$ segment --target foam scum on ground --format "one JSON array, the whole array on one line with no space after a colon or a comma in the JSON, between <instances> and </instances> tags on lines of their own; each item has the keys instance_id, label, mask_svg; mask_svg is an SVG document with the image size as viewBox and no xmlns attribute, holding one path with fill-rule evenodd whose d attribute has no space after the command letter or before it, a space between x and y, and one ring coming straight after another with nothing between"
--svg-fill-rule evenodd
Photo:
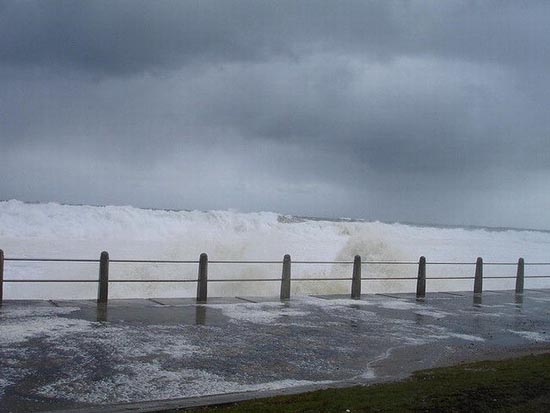
<instances>
[{"instance_id":1,"label":"foam scum on ground","mask_svg":"<svg viewBox=\"0 0 550 413\"><path fill-rule=\"evenodd\" d=\"M360 301L341 297L293 297L289 303L251 297L213 300L204 306L189 299L114 300L105 308L97 307L93 301L7 301L0 310L0 412L40 411L170 399L191 398L221 394L272 391L297 387L308 389L356 383L372 383L402 378L414 371L466 360L500 357L526 350L534 350L550 346L550 290L528 290L522 296L509 292L484 292L483 298L473 298L471 293L434 293L419 303L410 293L391 296L364 295Z\"/></svg>"}]
</instances>

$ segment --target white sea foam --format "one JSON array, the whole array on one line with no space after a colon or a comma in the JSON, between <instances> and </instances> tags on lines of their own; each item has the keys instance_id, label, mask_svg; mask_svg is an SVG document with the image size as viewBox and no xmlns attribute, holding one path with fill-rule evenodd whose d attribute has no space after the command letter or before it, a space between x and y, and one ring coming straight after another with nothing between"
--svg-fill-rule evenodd
<instances>
[{"instance_id":1,"label":"white sea foam","mask_svg":"<svg viewBox=\"0 0 550 413\"><path fill-rule=\"evenodd\" d=\"M307 316L310 312L296 310L289 308L285 308L283 303L263 303L259 304L255 303L240 303L238 304L230 304L208 305L208 307L220 309L225 316L230 318L230 321L239 323L243 321L258 324L269 324L283 317L300 317Z\"/></svg>"},{"instance_id":2,"label":"white sea foam","mask_svg":"<svg viewBox=\"0 0 550 413\"><path fill-rule=\"evenodd\" d=\"M444 318L453 314L446 312L442 311L430 310L417 310L419 311L414 311L414 314L418 314L417 315L430 317L438 319Z\"/></svg>"},{"instance_id":3,"label":"white sea foam","mask_svg":"<svg viewBox=\"0 0 550 413\"><path fill-rule=\"evenodd\" d=\"M79 319L69 319L57 317L57 315L63 315L78 310L78 308L66 307L53 307L48 307L10 308L7 310L0 310L0 345L7 344L11 345L25 341L32 337L55 337L72 332L80 331L89 327L91 323L87 321Z\"/></svg>"},{"instance_id":4,"label":"white sea foam","mask_svg":"<svg viewBox=\"0 0 550 413\"><path fill-rule=\"evenodd\" d=\"M510 332L518 335L528 340L538 342L549 342L550 340L550 336L547 334L543 334L539 332L527 331L523 331L507 330Z\"/></svg>"},{"instance_id":5,"label":"white sea foam","mask_svg":"<svg viewBox=\"0 0 550 413\"><path fill-rule=\"evenodd\" d=\"M431 306L424 304L417 304L416 302L397 299L389 299L385 298L371 297L367 300L339 299L321 299L314 297L301 297L300 300L306 303L323 307L351 307L356 308L374 306L386 309L406 311L411 311L415 314L439 319L452 315L452 314L444 311L438 310ZM363 311L358 314L369 314L374 315L376 314L368 311Z\"/></svg>"},{"instance_id":6,"label":"white sea foam","mask_svg":"<svg viewBox=\"0 0 550 413\"><path fill-rule=\"evenodd\" d=\"M468 341L484 342L485 340L484 338L472 335L455 333L449 333L448 335L451 337L457 338Z\"/></svg>"},{"instance_id":7,"label":"white sea foam","mask_svg":"<svg viewBox=\"0 0 550 413\"><path fill-rule=\"evenodd\" d=\"M105 207L73 206L54 204L29 204L13 200L0 203L0 246L8 257L98 258L101 250L108 250L112 259L131 259L196 260L201 252L207 252L210 259L247 260L281 260L284 254L290 253L294 260L351 260L356 253L368 260L418 260L419 255L425 255L429 261L474 261L476 256L483 256L486 261L516 261L520 255L528 261L548 261L549 233L530 231L491 231L479 229L449 229L369 222L299 220L269 212L241 213L230 211L169 211L109 206ZM8 262L5 271L5 278L97 278L97 264ZM97 288L96 284L28 284L6 283L5 298L94 298ZM181 265L155 264L113 264L110 269L111 279L131 278L140 279L161 278L196 279L197 264ZM113 283L109 291L112 298L194 296L195 284ZM280 265L218 265L210 265L209 271L212 278L272 278L280 276ZM279 284L274 282L217 283L209 285L209 295L278 295ZM294 264L292 276L309 277L350 277L351 265L307 265ZM291 289L295 294L318 293L348 293L350 281L320 282L294 282ZM366 277L416 276L416 265L367 265L363 270ZM368 292L413 291L414 281L401 280L397 281L372 280L363 282ZM472 288L471 281L428 280L428 290L468 290ZM428 267L428 275L472 275L473 266L454 267L442 265ZM485 275L515 275L514 267L485 267ZM513 288L513 280L487 280L484 285L489 289ZM550 280L530 279L526 288L549 286ZM527 267L533 274L542 272L543 268Z\"/></svg>"},{"instance_id":8,"label":"white sea foam","mask_svg":"<svg viewBox=\"0 0 550 413\"><path fill-rule=\"evenodd\" d=\"M170 399L227 393L275 390L299 386L327 384L331 381L283 380L253 384L244 384L228 380L221 376L198 369L190 369L168 370L153 362L134 362L128 372L121 372L108 378L92 383L73 377L60 380L42 387L37 393L47 397L57 397L61 395L65 398L85 403L102 404L115 400L119 402L129 402Z\"/></svg>"}]
</instances>

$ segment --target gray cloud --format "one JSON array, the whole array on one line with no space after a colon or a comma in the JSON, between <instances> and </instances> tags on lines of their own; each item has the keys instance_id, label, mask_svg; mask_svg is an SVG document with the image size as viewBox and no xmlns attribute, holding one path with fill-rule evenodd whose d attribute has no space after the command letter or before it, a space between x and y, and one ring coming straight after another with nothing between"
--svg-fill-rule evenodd
<instances>
[{"instance_id":1,"label":"gray cloud","mask_svg":"<svg viewBox=\"0 0 550 413\"><path fill-rule=\"evenodd\" d=\"M131 0L76 2L68 0L53 0L48 2L4 1L0 4L0 56L3 62L16 65L40 65L65 66L101 74L117 74L138 73L148 70L174 68L195 61L227 62L232 61L270 61L275 54L297 59L305 53L320 51L368 54L370 58L387 59L402 55L431 55L529 66L548 63L550 58L547 45L532 40L547 38L550 32L547 23L548 6L545 1L524 3L512 1L451 2L406 2L402 1L368 2L351 0L339 2L325 1L276 1L236 0L231 2L200 0L182 2L177 0L152 2Z\"/></svg>"},{"instance_id":2,"label":"gray cloud","mask_svg":"<svg viewBox=\"0 0 550 413\"><path fill-rule=\"evenodd\" d=\"M550 227L548 178L550 174L550 121L548 117L550 9L546 2L322 2L202 1L193 2L59 1L0 1L0 140L5 158L1 165L0 198L98 203L127 203L152 207L269 209L298 214L363 217L390 220Z\"/></svg>"}]
</instances>

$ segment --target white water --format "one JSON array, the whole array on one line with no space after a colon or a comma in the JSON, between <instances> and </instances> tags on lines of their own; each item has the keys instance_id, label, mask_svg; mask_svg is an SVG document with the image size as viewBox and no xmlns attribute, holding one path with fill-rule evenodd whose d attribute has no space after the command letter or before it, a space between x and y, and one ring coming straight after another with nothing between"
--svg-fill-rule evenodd
<instances>
[{"instance_id":1,"label":"white water","mask_svg":"<svg viewBox=\"0 0 550 413\"><path fill-rule=\"evenodd\" d=\"M518 230L496 231L481 229L449 229L369 222L299 220L269 212L256 213L146 210L132 207L114 207L73 206L54 204L28 204L13 200L0 203L0 246L8 257L85 258L97 259L102 250L109 251L111 259L197 260L200 252L207 252L210 260L282 260L283 254L290 253L293 260L352 260L355 253L367 260L418 260L419 255L425 255L429 261L474 261L478 255L486 261L516 261L521 255L528 262L550 261L550 233ZM28 263L6 261L5 279L44 278L97 278L98 263ZM55 284L5 283L5 298L94 298L97 285L68 283ZM112 264L110 270L111 279L196 278L197 265L149 264ZM165 297L194 296L195 284L114 284L110 284L110 297ZM280 278L281 265L210 264L208 278ZM280 286L277 282L209 283L209 296L276 295ZM351 266L293 264L292 277L350 277ZM293 293L348 293L350 281L332 282L295 282L291 285ZM363 268L363 277L416 276L417 266L370 265ZM415 281L366 281L362 287L365 292L414 291ZM428 266L428 275L473 275L474 266ZM428 281L428 290L471 290L471 281L433 281ZM508 289L513 287L514 280L487 280L483 283L485 289ZM515 275L515 267L485 267L485 275ZM526 266L526 275L550 275L550 267ZM527 279L526 288L550 286L550 280Z\"/></svg>"}]
</instances>

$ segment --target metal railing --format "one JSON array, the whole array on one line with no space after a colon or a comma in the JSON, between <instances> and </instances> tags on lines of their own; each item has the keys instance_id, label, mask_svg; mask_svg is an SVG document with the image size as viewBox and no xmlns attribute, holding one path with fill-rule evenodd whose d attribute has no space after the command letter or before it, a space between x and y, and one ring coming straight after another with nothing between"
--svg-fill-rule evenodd
<instances>
[{"instance_id":1,"label":"metal railing","mask_svg":"<svg viewBox=\"0 0 550 413\"><path fill-rule=\"evenodd\" d=\"M515 292L521 294L524 290L525 279L531 279L550 278L550 275L525 275L525 266L550 266L550 262L537 262L525 263L522 257L516 262L483 262L483 258L477 258L476 262L459 262L441 261L427 262L425 257L420 257L419 261L388 261L362 260L359 255L355 256L353 261L291 261L290 255L285 255L282 261L272 260L213 260L209 261L206 253L201 254L199 260L165 260L111 259L106 251L102 252L99 259L5 257L4 252L0 249L0 305L3 300L3 284L8 283L98 283L98 294L97 303L102 304L108 303L109 284L114 283L197 283L197 301L204 302L208 299L208 283L247 282L281 282L280 299L285 300L290 300L291 282L332 281L351 281L351 298L358 299L361 295L362 281L400 281L405 280L416 281L416 298L421 299L426 296L426 280L474 280L474 294L481 294L483 290L483 279L515 279ZM4 278L4 262L40 262L71 263L90 263L99 264L99 277L95 279L24 279ZM130 264L198 264L198 278L192 279L109 279L109 264ZM208 278L208 264L271 265L282 265L282 278ZM291 277L291 265L352 265L352 272L351 277ZM362 276L362 265L418 265L418 272L416 277L372 277ZM475 266L475 273L471 276L426 276L426 267L429 265ZM483 276L483 266L513 266L517 267L515 276Z\"/></svg>"}]
</instances>

